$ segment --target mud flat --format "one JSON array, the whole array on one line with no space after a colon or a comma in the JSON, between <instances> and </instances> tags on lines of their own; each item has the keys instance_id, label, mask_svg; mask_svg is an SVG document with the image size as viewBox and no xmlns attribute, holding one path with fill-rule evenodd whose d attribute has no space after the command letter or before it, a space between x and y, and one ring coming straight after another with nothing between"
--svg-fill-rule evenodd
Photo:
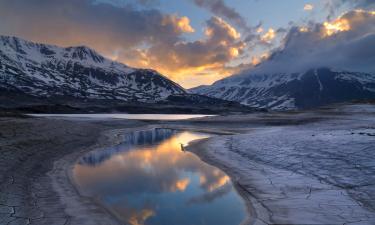
<instances>
[{"instance_id":1,"label":"mud flat","mask_svg":"<svg viewBox=\"0 0 375 225\"><path fill-rule=\"evenodd\" d=\"M118 224L115 220L104 210L86 199L81 198L70 183L66 168L61 168L68 159L73 160L85 152L96 147L113 144L114 138L103 135L116 129L136 127L146 125L138 121L71 121L52 119L22 118L2 117L0 121L1 130L0 137L0 224L50 224L58 225L73 224Z\"/></svg>"},{"instance_id":2,"label":"mud flat","mask_svg":"<svg viewBox=\"0 0 375 225\"><path fill-rule=\"evenodd\" d=\"M304 112L276 113L259 113L195 119L187 121L176 121L150 122L131 120L74 120L39 118L23 118L7 116L0 118L0 224L118 224L117 220L108 212L90 199L80 196L70 181L69 175L72 164L85 152L106 147L121 142L122 134L134 129L145 129L151 127L163 127L220 133L221 135L205 140L192 143L188 149L193 151L205 161L220 168L231 176L248 203L253 219L250 223L259 224L286 223L295 224L375 224L375 150L375 105L351 105Z\"/></svg>"},{"instance_id":3,"label":"mud flat","mask_svg":"<svg viewBox=\"0 0 375 225\"><path fill-rule=\"evenodd\" d=\"M232 177L250 202L253 210L254 224L375 224L375 107L371 105L341 107L338 111L331 109L326 111L316 112L308 115L315 117L321 115L322 120L316 120L296 125L263 126L238 134L217 137L197 142L191 145L189 149L199 155L201 159L220 168ZM296 114L296 118L304 114Z\"/></svg>"}]
</instances>

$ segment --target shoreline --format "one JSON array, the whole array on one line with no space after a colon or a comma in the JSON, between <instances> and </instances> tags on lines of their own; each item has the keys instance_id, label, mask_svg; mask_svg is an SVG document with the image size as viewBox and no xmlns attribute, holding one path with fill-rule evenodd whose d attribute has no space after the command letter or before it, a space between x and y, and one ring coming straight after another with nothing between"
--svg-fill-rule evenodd
<instances>
[{"instance_id":1,"label":"shoreline","mask_svg":"<svg viewBox=\"0 0 375 225\"><path fill-rule=\"evenodd\" d=\"M258 208L258 209L254 207L253 203L255 199L251 195L239 182L238 176L231 170L223 164L213 160L206 153L207 149L205 145L209 140L210 138L198 140L190 144L186 148L187 151L191 152L200 158L204 162L217 168L225 172L230 178L237 192L243 200L247 209L247 217L240 225L261 224L267 224L259 218L259 214L266 215L266 214L262 209Z\"/></svg>"},{"instance_id":2,"label":"shoreline","mask_svg":"<svg viewBox=\"0 0 375 225\"><path fill-rule=\"evenodd\" d=\"M231 179L236 190L246 205L249 217L245 224L261 224L280 223L299 224L303 223L326 224L340 224L345 223L372 224L375 220L375 209L371 200L375 189L375 185L365 181L371 181L372 167L366 159L375 153L369 150L374 141L375 129L375 106L358 106L312 112L237 115L182 121L156 121L152 122L121 120L94 121L39 118L0 118L0 125L4 128L0 132L0 145L2 153L0 157L0 212L0 224L50 224L73 225L98 224L107 225L120 223L115 216L94 199L86 197L77 189L72 176L72 169L79 157L88 152L118 144L129 131L157 128L165 128L219 134L210 138L190 142L186 149L196 155L203 161L224 171ZM315 165L314 158L331 159L340 167L335 168L327 161L322 161ZM327 168L327 178L321 175L320 167ZM344 177L349 184L342 183L340 176ZM293 163L294 157L303 157L295 159L297 164ZM353 160L357 163L344 164ZM274 149L273 145L282 147ZM352 189L352 184L357 185Z\"/></svg>"},{"instance_id":3,"label":"shoreline","mask_svg":"<svg viewBox=\"0 0 375 225\"><path fill-rule=\"evenodd\" d=\"M79 158L86 154L90 152L104 149L104 148L113 146L120 143L129 132L138 131L143 131L145 130L162 128L176 130L209 133L217 135L227 135L229 132L219 131L215 131L210 129L178 128L174 128L167 125L146 125L148 126L143 126L129 129L125 128L106 131L102 134L101 133L102 137L114 137L107 143L100 143L100 141L94 145L79 153L73 156L74 160L72 160L72 155L68 155L62 159L59 160L54 163L54 170L63 170L65 167L65 172L67 176L72 187L81 198L87 199L99 207L103 209L120 224L124 224L124 222L119 220L117 215L107 208L95 198L87 196L79 190L78 184L75 181L72 173L73 169ZM246 225L253 224L252 221L253 220L252 215L254 211L253 207L244 190L236 181L231 175L224 172L225 174L229 176L231 180L236 192L241 198L244 203L247 210L246 217L240 225ZM202 160L201 156L195 151L191 151L190 148L196 142L203 141L210 138L196 140L190 143L186 146L187 150L199 157L202 161L223 171L221 168L208 161ZM65 199L72 196L67 195L65 191L59 193L61 198ZM61 174L51 174L55 179L61 177ZM58 190L61 188L57 187L55 188ZM62 185L67 185L65 184L59 184Z\"/></svg>"}]
</instances>

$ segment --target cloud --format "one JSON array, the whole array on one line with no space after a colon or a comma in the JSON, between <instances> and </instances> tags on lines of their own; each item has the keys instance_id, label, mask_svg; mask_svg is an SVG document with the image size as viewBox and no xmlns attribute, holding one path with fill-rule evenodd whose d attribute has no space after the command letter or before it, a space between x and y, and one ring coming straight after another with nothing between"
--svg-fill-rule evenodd
<instances>
[{"instance_id":1,"label":"cloud","mask_svg":"<svg viewBox=\"0 0 375 225\"><path fill-rule=\"evenodd\" d=\"M372 0L341 0L339 1L343 4L348 4L353 6L357 8L363 8L361 9L367 8L365 9L370 9L374 7L375 7L375 2Z\"/></svg>"},{"instance_id":2,"label":"cloud","mask_svg":"<svg viewBox=\"0 0 375 225\"><path fill-rule=\"evenodd\" d=\"M352 9L359 9L371 11L371 10L375 10L375 1L371 0L325 0L325 7L329 12L327 19L331 19L336 16L338 9L340 9L345 6Z\"/></svg>"},{"instance_id":3,"label":"cloud","mask_svg":"<svg viewBox=\"0 0 375 225\"><path fill-rule=\"evenodd\" d=\"M147 49L142 50L140 49L133 51L132 54L126 54L122 55L124 61L132 61L136 64L140 62L139 66L147 67L152 65L156 67L160 70L169 73L188 75L199 73L205 71L223 73L227 75L228 71L223 71L226 69L225 64L242 54L246 44L240 39L241 35L236 29L219 17L211 17L206 23L205 34L205 38L192 42L180 41L170 45L164 42L161 42Z\"/></svg>"},{"instance_id":4,"label":"cloud","mask_svg":"<svg viewBox=\"0 0 375 225\"><path fill-rule=\"evenodd\" d=\"M124 48L129 48L143 43L174 42L181 40L180 34L190 30L186 30L190 27L184 23L188 22L185 17L179 18L176 16L165 15L156 10L142 10L138 11L129 6L118 7L108 4L100 3L96 3L92 0L67 0L63 1L55 0L2 0L0 3L0 13L2 16L2 28L1 33L25 37L32 40L62 45L75 45L84 44L95 48L107 54L119 47ZM184 26L180 26L182 21Z\"/></svg>"},{"instance_id":5,"label":"cloud","mask_svg":"<svg viewBox=\"0 0 375 225\"><path fill-rule=\"evenodd\" d=\"M64 46L86 45L109 57L134 67L152 68L158 70L176 81L184 81L186 75L203 74L210 74L210 79L214 79L214 74L222 76L231 73L226 68L226 64L243 53L245 45L240 39L241 35L235 28L223 19L218 17L213 17L206 21L205 37L195 41L186 41L183 36L196 30L191 26L189 17L173 14L165 14L158 10L149 8L138 8L128 4L118 5L122 1L115 0L109 1L89 0L0 0L0 34L17 36L33 41ZM141 1L145 4L156 4L154 0ZM225 14L233 19L237 17L229 13ZM197 76L202 83L204 76Z\"/></svg>"},{"instance_id":6,"label":"cloud","mask_svg":"<svg viewBox=\"0 0 375 225\"><path fill-rule=\"evenodd\" d=\"M228 6L226 4L223 0L189 0L194 2L197 6L207 9L215 15L226 19L240 28L244 29L245 30L249 30L249 28L247 25L246 21L235 9Z\"/></svg>"},{"instance_id":7,"label":"cloud","mask_svg":"<svg viewBox=\"0 0 375 225\"><path fill-rule=\"evenodd\" d=\"M267 32L260 37L261 41L265 43L269 43L276 37L276 33L274 29L270 28Z\"/></svg>"},{"instance_id":8,"label":"cloud","mask_svg":"<svg viewBox=\"0 0 375 225\"><path fill-rule=\"evenodd\" d=\"M306 27L293 27L288 33L284 41L284 45L275 51L265 60L256 67L250 70L250 72L261 73L280 73L303 72L311 68L324 67L328 67L341 70L348 70L360 72L375 72L375 15L374 11L354 10L346 13L337 19L320 24L312 24Z\"/></svg>"},{"instance_id":9,"label":"cloud","mask_svg":"<svg viewBox=\"0 0 375 225\"><path fill-rule=\"evenodd\" d=\"M314 6L311 4L305 4L303 9L306 11L310 11L314 9Z\"/></svg>"}]
</instances>

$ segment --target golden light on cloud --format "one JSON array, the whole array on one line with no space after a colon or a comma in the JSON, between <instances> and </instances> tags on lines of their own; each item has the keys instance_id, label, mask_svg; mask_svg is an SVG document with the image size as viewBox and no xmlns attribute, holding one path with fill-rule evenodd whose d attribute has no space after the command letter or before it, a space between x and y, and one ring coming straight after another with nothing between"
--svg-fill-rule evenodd
<instances>
[{"instance_id":1,"label":"golden light on cloud","mask_svg":"<svg viewBox=\"0 0 375 225\"><path fill-rule=\"evenodd\" d=\"M236 48L232 47L233 48L230 48L229 52L230 50L230 55L234 58L238 56L239 54L239 50Z\"/></svg>"},{"instance_id":2,"label":"golden light on cloud","mask_svg":"<svg viewBox=\"0 0 375 225\"><path fill-rule=\"evenodd\" d=\"M177 23L180 28L183 32L190 33L195 32L195 30L191 27L189 18L185 16L179 19Z\"/></svg>"},{"instance_id":3,"label":"golden light on cloud","mask_svg":"<svg viewBox=\"0 0 375 225\"><path fill-rule=\"evenodd\" d=\"M181 17L179 17L175 15L168 15L163 18L162 25L166 26L170 24L172 24L177 32L188 33L192 33L196 31L191 27L189 18L185 16Z\"/></svg>"},{"instance_id":4,"label":"golden light on cloud","mask_svg":"<svg viewBox=\"0 0 375 225\"><path fill-rule=\"evenodd\" d=\"M276 33L274 29L272 28L270 28L265 34L261 36L261 41L268 43L269 43L276 37Z\"/></svg>"},{"instance_id":5,"label":"golden light on cloud","mask_svg":"<svg viewBox=\"0 0 375 225\"><path fill-rule=\"evenodd\" d=\"M260 27L259 28L258 27L256 31L257 33L261 33L265 30L261 27Z\"/></svg>"},{"instance_id":6,"label":"golden light on cloud","mask_svg":"<svg viewBox=\"0 0 375 225\"><path fill-rule=\"evenodd\" d=\"M304 33L309 31L309 28L305 27L300 27L299 30L300 32Z\"/></svg>"},{"instance_id":7,"label":"golden light on cloud","mask_svg":"<svg viewBox=\"0 0 375 225\"><path fill-rule=\"evenodd\" d=\"M314 9L314 6L311 4L305 4L303 9L306 11L310 11Z\"/></svg>"},{"instance_id":8,"label":"golden light on cloud","mask_svg":"<svg viewBox=\"0 0 375 225\"><path fill-rule=\"evenodd\" d=\"M252 65L256 66L257 65L261 62L259 58L254 56L252 58Z\"/></svg>"},{"instance_id":9,"label":"golden light on cloud","mask_svg":"<svg viewBox=\"0 0 375 225\"><path fill-rule=\"evenodd\" d=\"M348 20L343 18L340 18L330 23L329 22L325 22L323 23L324 29L323 37L324 35L324 37L333 35L340 32L344 32L350 30L351 28L350 24Z\"/></svg>"},{"instance_id":10,"label":"golden light on cloud","mask_svg":"<svg viewBox=\"0 0 375 225\"><path fill-rule=\"evenodd\" d=\"M176 82L180 84L185 88L189 88L204 84L211 84L215 81L230 75L237 71L232 68L227 66L232 60L238 58L243 54L247 44L240 39L241 35L237 30L224 20L218 17L212 17L207 23L204 33L205 36L198 40L193 42L185 41L179 41L172 46L160 44L156 47L150 48L131 50L123 54L119 57L119 61L132 67L148 68L156 70ZM188 24L186 19L182 24ZM171 18L167 19L170 25Z\"/></svg>"},{"instance_id":11,"label":"golden light on cloud","mask_svg":"<svg viewBox=\"0 0 375 225\"><path fill-rule=\"evenodd\" d=\"M268 52L266 52L264 53L259 56L253 56L251 60L251 64L254 66L255 66L268 59L270 55Z\"/></svg>"},{"instance_id":12,"label":"golden light on cloud","mask_svg":"<svg viewBox=\"0 0 375 225\"><path fill-rule=\"evenodd\" d=\"M228 31L228 35L234 39L239 39L241 36L241 34L232 26L221 18L219 17L215 17L215 21L219 24L220 24L220 26L226 30L227 33ZM210 34L210 33L211 32L207 33ZM209 35L208 35L206 36L211 36Z\"/></svg>"},{"instance_id":13,"label":"golden light on cloud","mask_svg":"<svg viewBox=\"0 0 375 225\"><path fill-rule=\"evenodd\" d=\"M375 15L375 11L370 11L372 10L367 11L362 9L355 9L357 10L353 10L357 13L362 13L371 15Z\"/></svg>"}]
</instances>

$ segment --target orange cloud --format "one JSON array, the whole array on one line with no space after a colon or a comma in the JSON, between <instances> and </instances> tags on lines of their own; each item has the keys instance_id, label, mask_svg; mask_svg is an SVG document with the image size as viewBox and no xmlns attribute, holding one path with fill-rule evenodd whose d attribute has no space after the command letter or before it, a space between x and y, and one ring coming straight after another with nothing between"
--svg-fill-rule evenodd
<instances>
[{"instance_id":1,"label":"orange cloud","mask_svg":"<svg viewBox=\"0 0 375 225\"><path fill-rule=\"evenodd\" d=\"M176 31L176 32L191 33L195 32L195 30L191 27L189 18L185 16L181 17L179 17L175 15L168 15L166 16L165 16L162 22L162 24L166 26L170 24L172 24L174 27Z\"/></svg>"},{"instance_id":2,"label":"orange cloud","mask_svg":"<svg viewBox=\"0 0 375 225\"><path fill-rule=\"evenodd\" d=\"M351 29L349 21L346 19L344 19L340 18L332 22L324 22L323 25L324 27L323 36L330 36L336 33L341 32L347 31Z\"/></svg>"},{"instance_id":3,"label":"orange cloud","mask_svg":"<svg viewBox=\"0 0 375 225\"><path fill-rule=\"evenodd\" d=\"M269 43L276 37L276 33L274 29L270 28L265 34L261 36L261 41L266 42L264 43Z\"/></svg>"},{"instance_id":4,"label":"orange cloud","mask_svg":"<svg viewBox=\"0 0 375 225\"><path fill-rule=\"evenodd\" d=\"M213 17L206 22L205 35L203 39L191 42L181 41L173 44L172 46L167 43L159 43L147 49L138 49L126 52L119 57L119 60L133 67L148 67L157 70L177 82L182 83L184 87L192 87L201 84L209 84L218 79L231 74L234 71L225 65L243 54L246 44L240 39L241 35L236 29L219 17Z\"/></svg>"}]
</instances>

